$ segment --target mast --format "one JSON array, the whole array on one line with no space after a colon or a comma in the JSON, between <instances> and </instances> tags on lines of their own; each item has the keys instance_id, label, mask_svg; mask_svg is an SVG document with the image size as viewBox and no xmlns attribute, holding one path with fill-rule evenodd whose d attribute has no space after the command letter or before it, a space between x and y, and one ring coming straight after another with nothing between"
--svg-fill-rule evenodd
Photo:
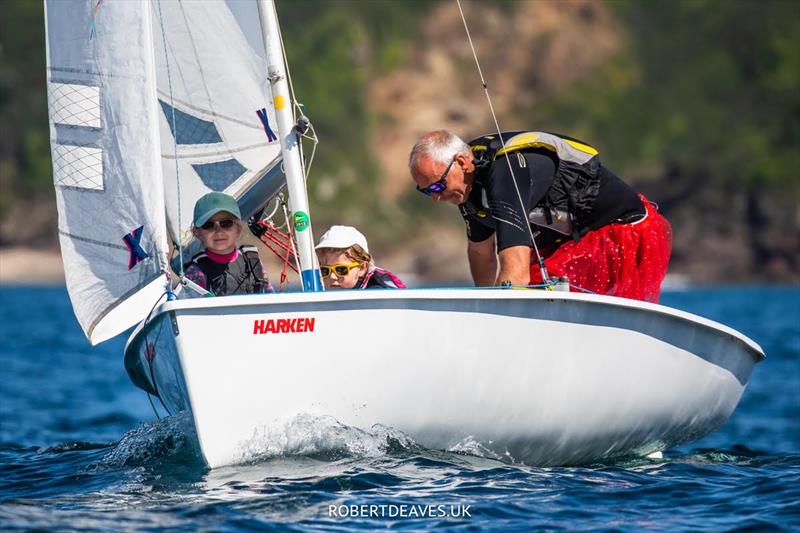
<instances>
[{"instance_id":1,"label":"mast","mask_svg":"<svg viewBox=\"0 0 800 533\"><path fill-rule=\"evenodd\" d=\"M297 243L303 291L322 291L312 233L304 171L300 155L299 139L294 129L295 121L288 83L274 0L258 0L258 8L267 59L268 77L270 82L278 130L289 197L289 207L291 211L291 222Z\"/></svg>"}]
</instances>

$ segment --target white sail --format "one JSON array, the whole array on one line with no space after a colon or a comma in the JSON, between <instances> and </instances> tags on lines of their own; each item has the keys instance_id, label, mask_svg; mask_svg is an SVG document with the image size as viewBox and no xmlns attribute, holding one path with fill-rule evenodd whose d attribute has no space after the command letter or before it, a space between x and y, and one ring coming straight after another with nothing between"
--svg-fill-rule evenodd
<instances>
[{"instance_id":1,"label":"white sail","mask_svg":"<svg viewBox=\"0 0 800 533\"><path fill-rule=\"evenodd\" d=\"M239 198L270 169L270 186L259 190L260 200L275 192L283 183L280 166L280 150L263 51L254 49L259 41L250 36L250 42L243 26L259 20L255 2L236 4L236 17L226 2L194 0L190 2L166 1L152 2L162 162L165 185L167 217L173 242L185 244L191 240L192 209L197 198L210 191L222 191Z\"/></svg>"},{"instance_id":2,"label":"white sail","mask_svg":"<svg viewBox=\"0 0 800 533\"><path fill-rule=\"evenodd\" d=\"M92 344L107 340L143 319L165 290L166 240L163 192L154 79L153 50L149 4L143 0L100 2L96 0L45 0L47 51L48 97L54 177L59 217L59 233L67 285L77 319Z\"/></svg>"}]
</instances>

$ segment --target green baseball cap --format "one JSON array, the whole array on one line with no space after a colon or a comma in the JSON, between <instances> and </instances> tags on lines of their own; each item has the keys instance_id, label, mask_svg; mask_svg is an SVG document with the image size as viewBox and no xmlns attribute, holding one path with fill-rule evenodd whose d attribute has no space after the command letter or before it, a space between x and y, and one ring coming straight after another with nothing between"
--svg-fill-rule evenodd
<instances>
[{"instance_id":1,"label":"green baseball cap","mask_svg":"<svg viewBox=\"0 0 800 533\"><path fill-rule=\"evenodd\" d=\"M220 212L227 212L233 215L238 219L242 219L239 207L236 201L232 196L218 192L210 192L200 198L196 203L194 209L194 226L199 227L208 221L211 217Z\"/></svg>"}]
</instances>

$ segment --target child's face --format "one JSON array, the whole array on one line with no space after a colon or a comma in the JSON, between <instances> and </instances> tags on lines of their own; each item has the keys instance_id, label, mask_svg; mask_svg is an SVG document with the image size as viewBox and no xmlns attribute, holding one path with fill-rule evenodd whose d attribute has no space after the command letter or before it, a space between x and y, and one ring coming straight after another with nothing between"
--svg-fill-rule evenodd
<instances>
[{"instance_id":1,"label":"child's face","mask_svg":"<svg viewBox=\"0 0 800 533\"><path fill-rule=\"evenodd\" d=\"M364 264L358 264L349 270L346 276L336 272L335 265L350 265L357 262L352 261L344 252L338 252L327 251L318 253L320 267L331 267L329 275L322 278L326 290L341 289L352 289L356 287L358 279L367 273L368 266Z\"/></svg>"},{"instance_id":2,"label":"child's face","mask_svg":"<svg viewBox=\"0 0 800 533\"><path fill-rule=\"evenodd\" d=\"M237 240L241 232L241 227L236 217L228 212L219 212L210 218L204 226L210 229L206 229L199 227L193 228L193 233L201 242L206 250L222 255L231 253L235 248ZM233 224L227 228L223 228L222 225L228 225L227 221L233 221Z\"/></svg>"}]
</instances>

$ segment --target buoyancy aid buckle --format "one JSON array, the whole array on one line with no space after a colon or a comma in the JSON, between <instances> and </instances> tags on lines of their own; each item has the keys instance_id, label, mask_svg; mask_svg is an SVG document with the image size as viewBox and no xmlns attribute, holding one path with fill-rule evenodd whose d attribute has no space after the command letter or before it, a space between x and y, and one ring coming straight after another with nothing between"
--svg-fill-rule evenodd
<instances>
[{"instance_id":1,"label":"buoyancy aid buckle","mask_svg":"<svg viewBox=\"0 0 800 533\"><path fill-rule=\"evenodd\" d=\"M574 225L572 216L568 211L538 206L529 213L528 218L530 222L540 227L546 227L564 235L573 236L573 229Z\"/></svg>"},{"instance_id":2,"label":"buoyancy aid buckle","mask_svg":"<svg viewBox=\"0 0 800 533\"><path fill-rule=\"evenodd\" d=\"M492 160L484 157L476 157L472 159L472 163L477 171L479 172L490 167Z\"/></svg>"}]
</instances>

